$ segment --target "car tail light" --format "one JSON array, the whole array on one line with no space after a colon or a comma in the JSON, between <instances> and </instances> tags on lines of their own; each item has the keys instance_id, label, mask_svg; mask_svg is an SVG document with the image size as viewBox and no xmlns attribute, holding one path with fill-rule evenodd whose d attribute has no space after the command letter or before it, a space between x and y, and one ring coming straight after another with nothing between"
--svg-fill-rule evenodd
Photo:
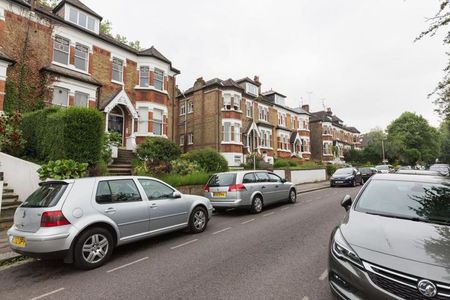
<instances>
[{"instance_id":1,"label":"car tail light","mask_svg":"<svg viewBox=\"0 0 450 300\"><path fill-rule=\"evenodd\" d=\"M242 184L235 184L237 185L233 185L229 186L228 192L229 190L229 192L236 191L246 190L246 187Z\"/></svg>"},{"instance_id":2,"label":"car tail light","mask_svg":"<svg viewBox=\"0 0 450 300\"><path fill-rule=\"evenodd\" d=\"M41 221L41 227L53 227L58 226L69 225L70 223L65 217L62 212L63 211L47 211L42 214Z\"/></svg>"},{"instance_id":3,"label":"car tail light","mask_svg":"<svg viewBox=\"0 0 450 300\"><path fill-rule=\"evenodd\" d=\"M209 192L209 190L210 192L209 187L207 183L204 187L204 192Z\"/></svg>"}]
</instances>

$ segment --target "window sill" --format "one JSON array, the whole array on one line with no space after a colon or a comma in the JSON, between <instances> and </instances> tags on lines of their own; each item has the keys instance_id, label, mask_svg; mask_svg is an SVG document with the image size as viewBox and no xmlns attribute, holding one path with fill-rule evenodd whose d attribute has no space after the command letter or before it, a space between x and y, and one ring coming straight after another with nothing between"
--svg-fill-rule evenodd
<instances>
[{"instance_id":1,"label":"window sill","mask_svg":"<svg viewBox=\"0 0 450 300\"><path fill-rule=\"evenodd\" d=\"M221 144L224 145L234 145L243 146L243 143L241 142L230 142L222 141Z\"/></svg>"},{"instance_id":2,"label":"window sill","mask_svg":"<svg viewBox=\"0 0 450 300\"><path fill-rule=\"evenodd\" d=\"M124 85L123 81L121 82L117 81L112 79L111 82L122 86Z\"/></svg>"},{"instance_id":3,"label":"window sill","mask_svg":"<svg viewBox=\"0 0 450 300\"><path fill-rule=\"evenodd\" d=\"M138 137L162 137L167 138L167 135L156 135L152 133L145 133L139 132L135 132L135 136Z\"/></svg>"},{"instance_id":4,"label":"window sill","mask_svg":"<svg viewBox=\"0 0 450 300\"><path fill-rule=\"evenodd\" d=\"M277 151L282 152L291 153L291 151L290 150L282 149L277 149Z\"/></svg>"},{"instance_id":5,"label":"window sill","mask_svg":"<svg viewBox=\"0 0 450 300\"><path fill-rule=\"evenodd\" d=\"M232 112L243 113L243 112L242 110L228 109L222 108L221 111L224 112Z\"/></svg>"},{"instance_id":6,"label":"window sill","mask_svg":"<svg viewBox=\"0 0 450 300\"><path fill-rule=\"evenodd\" d=\"M73 65L69 64L65 64L54 61L52 61L52 64L57 66L65 68L69 70L70 70L86 75L91 76L91 74L87 71L81 70L74 67Z\"/></svg>"},{"instance_id":7,"label":"window sill","mask_svg":"<svg viewBox=\"0 0 450 300\"><path fill-rule=\"evenodd\" d=\"M165 90L161 90L154 88L156 87L150 86L146 87L142 87L138 85L133 88L136 90L149 90L154 91L168 95L168 92Z\"/></svg>"}]
</instances>

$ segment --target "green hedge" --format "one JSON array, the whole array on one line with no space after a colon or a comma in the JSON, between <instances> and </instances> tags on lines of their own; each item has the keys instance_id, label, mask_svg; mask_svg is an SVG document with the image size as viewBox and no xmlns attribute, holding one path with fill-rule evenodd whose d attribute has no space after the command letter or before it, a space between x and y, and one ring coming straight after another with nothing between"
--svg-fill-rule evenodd
<instances>
[{"instance_id":1,"label":"green hedge","mask_svg":"<svg viewBox=\"0 0 450 300\"><path fill-rule=\"evenodd\" d=\"M210 148L205 148L207 149L194 150L186 153L182 155L182 159L198 164L205 172L209 173L220 172L224 172L228 171L228 163L226 159L219 153L215 150Z\"/></svg>"},{"instance_id":2,"label":"green hedge","mask_svg":"<svg viewBox=\"0 0 450 300\"><path fill-rule=\"evenodd\" d=\"M26 147L26 155L35 158L46 161L64 159L71 159L77 162L89 163L91 165L96 163L101 159L102 140L104 132L104 118L102 113L94 109L82 108L74 108L62 109L48 108L43 110L24 115L22 125L22 129L27 142Z\"/></svg>"}]
</instances>

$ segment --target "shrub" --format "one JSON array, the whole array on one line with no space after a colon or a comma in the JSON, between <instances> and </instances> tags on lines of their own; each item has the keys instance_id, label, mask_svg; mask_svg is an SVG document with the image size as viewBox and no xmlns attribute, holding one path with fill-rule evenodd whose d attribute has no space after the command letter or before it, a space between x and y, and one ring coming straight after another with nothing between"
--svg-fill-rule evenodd
<instances>
[{"instance_id":1,"label":"shrub","mask_svg":"<svg viewBox=\"0 0 450 300\"><path fill-rule=\"evenodd\" d=\"M258 154L253 153L249 155L248 155L246 159L246 162L240 165L245 169L250 170L254 169L261 169L262 167L263 161L264 163L262 156ZM254 160L255 158L255 162Z\"/></svg>"},{"instance_id":2,"label":"shrub","mask_svg":"<svg viewBox=\"0 0 450 300\"><path fill-rule=\"evenodd\" d=\"M22 132L19 126L22 120L22 116L19 112L15 112L10 116L0 116L0 150L6 153L10 154L14 156L20 156L24 149L25 143Z\"/></svg>"},{"instance_id":3,"label":"shrub","mask_svg":"<svg viewBox=\"0 0 450 300\"><path fill-rule=\"evenodd\" d=\"M187 175L192 173L201 171L201 167L195 162L189 161L185 159L179 159L171 162L171 166L172 168L171 173L174 174L183 175Z\"/></svg>"},{"instance_id":4,"label":"shrub","mask_svg":"<svg viewBox=\"0 0 450 300\"><path fill-rule=\"evenodd\" d=\"M139 144L136 150L138 156L141 160L155 162L168 162L177 159L181 155L181 150L178 145L171 141L165 138L157 137L147 137L143 143Z\"/></svg>"},{"instance_id":5,"label":"shrub","mask_svg":"<svg viewBox=\"0 0 450 300\"><path fill-rule=\"evenodd\" d=\"M287 168L289 166L289 162L287 160L283 159L277 159L274 163L273 167L276 168Z\"/></svg>"},{"instance_id":6,"label":"shrub","mask_svg":"<svg viewBox=\"0 0 450 300\"><path fill-rule=\"evenodd\" d=\"M86 163L79 163L73 160L58 160L56 161L51 161L44 165L37 171L41 180L50 179L58 179L56 180L78 178L86 176L87 172L88 164Z\"/></svg>"},{"instance_id":7,"label":"shrub","mask_svg":"<svg viewBox=\"0 0 450 300\"><path fill-rule=\"evenodd\" d=\"M112 144L110 139L111 137L111 135L107 133L104 133L102 139L101 157L101 161L107 163L110 161L112 154L111 144Z\"/></svg>"},{"instance_id":8,"label":"shrub","mask_svg":"<svg viewBox=\"0 0 450 300\"><path fill-rule=\"evenodd\" d=\"M228 164L225 158L221 154L216 151L212 149L206 149L196 150L183 154L182 158L188 161L196 163L207 173L219 172L223 172L228 171Z\"/></svg>"},{"instance_id":9,"label":"shrub","mask_svg":"<svg viewBox=\"0 0 450 300\"><path fill-rule=\"evenodd\" d=\"M326 171L328 176L332 176L337 169L336 165L332 164L328 164L326 167Z\"/></svg>"},{"instance_id":10,"label":"shrub","mask_svg":"<svg viewBox=\"0 0 450 300\"><path fill-rule=\"evenodd\" d=\"M94 109L80 108L56 109L52 108L29 114L24 117L23 128L25 136L29 137L34 135L27 145L27 154L34 158L42 160L48 160L71 159L80 162L85 162L94 165L100 160L101 156L104 119L102 113Z\"/></svg>"},{"instance_id":11,"label":"shrub","mask_svg":"<svg viewBox=\"0 0 450 300\"><path fill-rule=\"evenodd\" d=\"M206 184L210 176L207 172L195 172L187 175L169 174L160 177L160 179L169 184L175 187L189 185L202 185Z\"/></svg>"},{"instance_id":12,"label":"shrub","mask_svg":"<svg viewBox=\"0 0 450 300\"><path fill-rule=\"evenodd\" d=\"M105 176L109 175L108 166L107 167L107 162L100 160L96 165L92 166L88 169L88 173L89 177L101 176Z\"/></svg>"},{"instance_id":13,"label":"shrub","mask_svg":"<svg viewBox=\"0 0 450 300\"><path fill-rule=\"evenodd\" d=\"M110 132L108 135L109 141L111 145L118 146L122 144L122 136L117 132Z\"/></svg>"}]
</instances>

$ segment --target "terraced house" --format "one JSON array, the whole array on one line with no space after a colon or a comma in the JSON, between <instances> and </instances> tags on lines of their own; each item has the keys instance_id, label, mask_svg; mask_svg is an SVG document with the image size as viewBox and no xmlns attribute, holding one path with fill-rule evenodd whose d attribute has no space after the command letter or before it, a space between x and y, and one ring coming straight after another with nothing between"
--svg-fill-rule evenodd
<instances>
[{"instance_id":1,"label":"terraced house","mask_svg":"<svg viewBox=\"0 0 450 300\"><path fill-rule=\"evenodd\" d=\"M361 149L361 133L354 127L345 126L343 121L333 113L330 107L325 111L312 112L310 121L312 154L312 159L320 161L331 161L335 159L343 160L345 152L350 149Z\"/></svg>"},{"instance_id":2,"label":"terraced house","mask_svg":"<svg viewBox=\"0 0 450 300\"><path fill-rule=\"evenodd\" d=\"M106 114L106 130L121 133L124 147L134 149L137 143L149 136L158 136L173 138L173 124L168 120L173 120L172 115L174 106L176 77L180 72L172 66L171 61L153 47L140 51L120 42L109 36L100 32L101 16L78 0L61 0L53 10L37 5L35 1L17 0L0 0L0 112L3 108L4 82L8 73L16 67L13 63L21 59L21 52L24 48L32 58L42 77L49 80L50 88L45 102L49 105L55 105L64 107L75 106L97 108Z\"/></svg>"},{"instance_id":3,"label":"terraced house","mask_svg":"<svg viewBox=\"0 0 450 300\"><path fill-rule=\"evenodd\" d=\"M275 91L261 92L261 83L256 75L253 79L247 77L239 80L228 79L224 80L217 78L206 81L202 78L197 79L193 86L184 92L179 93L175 114L179 144L187 151L209 147L217 150L226 158L230 166L238 166L243 163L248 155L255 153L262 156L266 162L273 163L275 156L284 158L295 157L310 159L309 113L301 108L291 108L286 105L286 96Z\"/></svg>"}]
</instances>

